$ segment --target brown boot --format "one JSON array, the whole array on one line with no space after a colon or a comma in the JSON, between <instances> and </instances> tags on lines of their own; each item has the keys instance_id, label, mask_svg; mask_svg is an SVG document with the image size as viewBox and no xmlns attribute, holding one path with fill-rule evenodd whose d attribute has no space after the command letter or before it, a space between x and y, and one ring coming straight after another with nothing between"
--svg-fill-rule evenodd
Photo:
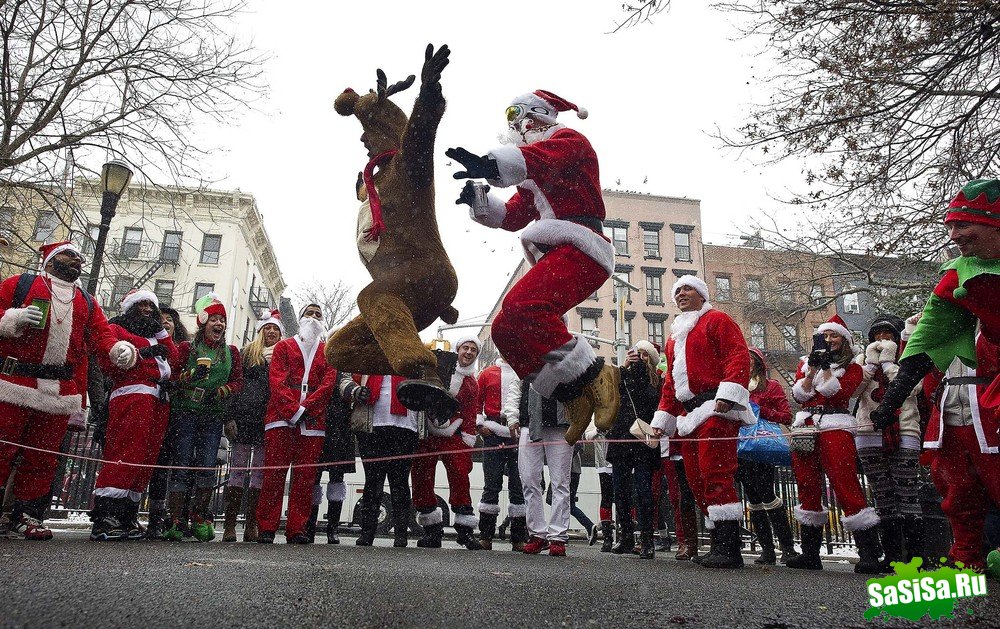
<instances>
[{"instance_id":1,"label":"brown boot","mask_svg":"<svg viewBox=\"0 0 1000 629\"><path fill-rule=\"evenodd\" d=\"M619 388L621 376L619 368L604 364L603 359L598 358L585 372L572 382L558 385L553 393L553 397L563 403L570 425L565 436L567 443L572 445L578 441L589 425L592 417L597 428L603 431L608 430L616 421L620 404Z\"/></svg>"},{"instance_id":2,"label":"brown boot","mask_svg":"<svg viewBox=\"0 0 1000 629\"><path fill-rule=\"evenodd\" d=\"M678 550L675 556L675 560L691 560L698 557L698 546L697 515L695 511L691 510L682 511L681 519L682 531L678 538L683 537L683 541L678 541Z\"/></svg>"},{"instance_id":3,"label":"brown boot","mask_svg":"<svg viewBox=\"0 0 1000 629\"><path fill-rule=\"evenodd\" d=\"M236 542L238 538L236 532L236 522L240 509L244 492L242 487L227 486L224 493L225 516L224 517L224 529L222 538L222 542Z\"/></svg>"},{"instance_id":4,"label":"brown boot","mask_svg":"<svg viewBox=\"0 0 1000 629\"><path fill-rule=\"evenodd\" d=\"M260 489L250 487L246 492L246 520L244 532L243 541L254 543L258 541L259 534L257 524L256 513Z\"/></svg>"},{"instance_id":5,"label":"brown boot","mask_svg":"<svg viewBox=\"0 0 1000 629\"><path fill-rule=\"evenodd\" d=\"M594 423L598 430L603 431L609 430L617 419L620 405L620 388L621 376L619 368L609 365L604 365L597 377L584 389L584 394L591 398L594 410Z\"/></svg>"}]
</instances>

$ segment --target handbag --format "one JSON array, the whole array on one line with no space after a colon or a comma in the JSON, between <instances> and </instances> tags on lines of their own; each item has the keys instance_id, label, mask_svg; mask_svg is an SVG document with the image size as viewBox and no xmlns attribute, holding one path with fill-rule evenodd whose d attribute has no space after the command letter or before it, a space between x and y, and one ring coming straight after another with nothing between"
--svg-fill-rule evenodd
<instances>
[{"instance_id":1,"label":"handbag","mask_svg":"<svg viewBox=\"0 0 1000 629\"><path fill-rule=\"evenodd\" d=\"M625 390L630 403L633 409L633 413L636 418L628 431L649 448L659 448L659 439L653 435L651 425L638 417L638 413L630 392L626 385Z\"/></svg>"},{"instance_id":2,"label":"handbag","mask_svg":"<svg viewBox=\"0 0 1000 629\"><path fill-rule=\"evenodd\" d=\"M352 431L362 433L371 433L373 430L373 420L372 405L353 403L350 419L350 427ZM360 386L366 386L368 379L368 375L363 375L360 382Z\"/></svg>"},{"instance_id":3,"label":"handbag","mask_svg":"<svg viewBox=\"0 0 1000 629\"><path fill-rule=\"evenodd\" d=\"M766 464L787 466L791 464L791 453L794 449L782 431L781 426L760 416L759 405L751 402L750 407L757 419L755 424L741 426L737 451L738 457Z\"/></svg>"}]
</instances>

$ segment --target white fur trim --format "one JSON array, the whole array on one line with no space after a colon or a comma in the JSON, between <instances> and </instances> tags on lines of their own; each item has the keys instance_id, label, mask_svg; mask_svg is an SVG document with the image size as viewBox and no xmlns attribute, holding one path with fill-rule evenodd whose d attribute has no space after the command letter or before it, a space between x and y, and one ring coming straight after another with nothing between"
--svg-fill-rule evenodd
<instances>
[{"instance_id":1,"label":"white fur trim","mask_svg":"<svg viewBox=\"0 0 1000 629\"><path fill-rule=\"evenodd\" d=\"M812 511L803 509L801 504L795 506L794 511L794 516L801 524L818 527L821 527L828 522L828 515L827 511Z\"/></svg>"},{"instance_id":2,"label":"white fur trim","mask_svg":"<svg viewBox=\"0 0 1000 629\"><path fill-rule=\"evenodd\" d=\"M513 518L518 517L526 517L526 506L523 504L518 504L510 503L508 506L508 513L509 517Z\"/></svg>"},{"instance_id":3,"label":"white fur trim","mask_svg":"<svg viewBox=\"0 0 1000 629\"><path fill-rule=\"evenodd\" d=\"M831 322L826 322L817 327L818 334L828 331L834 332L841 336L846 342L851 343L853 342L853 336L847 328L839 324Z\"/></svg>"},{"instance_id":4,"label":"white fur trim","mask_svg":"<svg viewBox=\"0 0 1000 629\"><path fill-rule=\"evenodd\" d=\"M44 256L41 265L41 269L44 270L49 261L56 255L67 250L71 250L82 256L80 251L72 242L68 242L53 248L48 253L48 255Z\"/></svg>"},{"instance_id":5,"label":"white fur trim","mask_svg":"<svg viewBox=\"0 0 1000 629\"><path fill-rule=\"evenodd\" d=\"M481 413L476 415L476 423L477 427L485 426L484 425L486 420L486 416Z\"/></svg>"},{"instance_id":6,"label":"white fur trim","mask_svg":"<svg viewBox=\"0 0 1000 629\"><path fill-rule=\"evenodd\" d=\"M476 436L468 433L462 432L460 436L463 442L469 447L475 446L477 440Z\"/></svg>"},{"instance_id":7,"label":"white fur trim","mask_svg":"<svg viewBox=\"0 0 1000 629\"><path fill-rule=\"evenodd\" d=\"M103 497L119 499L122 498L127 498L135 502L140 502L142 493L123 488L105 487L101 488L96 488L92 494L96 497Z\"/></svg>"},{"instance_id":8,"label":"white fur trim","mask_svg":"<svg viewBox=\"0 0 1000 629\"><path fill-rule=\"evenodd\" d=\"M453 524L453 526L467 526L471 528L478 526L478 517L473 514L455 514Z\"/></svg>"},{"instance_id":9,"label":"white fur trim","mask_svg":"<svg viewBox=\"0 0 1000 629\"><path fill-rule=\"evenodd\" d=\"M326 490L327 500L331 502L342 502L346 499L347 493L347 488L345 482L337 482L333 483L328 483Z\"/></svg>"},{"instance_id":10,"label":"white fur trim","mask_svg":"<svg viewBox=\"0 0 1000 629\"><path fill-rule=\"evenodd\" d=\"M532 267L543 255L535 244L550 246L569 244L575 247L600 265L610 276L614 269L614 249L611 243L601 235L582 225L569 221L552 218L543 218L530 225L522 232L520 238L526 259Z\"/></svg>"},{"instance_id":11,"label":"white fur trim","mask_svg":"<svg viewBox=\"0 0 1000 629\"><path fill-rule=\"evenodd\" d=\"M498 515L501 510L499 504L492 504L480 502L477 508L481 514L485 514Z\"/></svg>"},{"instance_id":12,"label":"white fur trim","mask_svg":"<svg viewBox=\"0 0 1000 629\"><path fill-rule=\"evenodd\" d=\"M800 403L804 403L815 397L815 389L805 389L805 377L796 381L792 388L793 398Z\"/></svg>"},{"instance_id":13,"label":"white fur trim","mask_svg":"<svg viewBox=\"0 0 1000 629\"><path fill-rule=\"evenodd\" d=\"M720 382L715 400L722 400L731 402L742 410L750 407L749 393L748 389L738 383L732 382Z\"/></svg>"},{"instance_id":14,"label":"white fur trim","mask_svg":"<svg viewBox=\"0 0 1000 629\"><path fill-rule=\"evenodd\" d=\"M527 166L521 149L513 145L504 145L489 151L488 156L496 161L499 173L499 179L489 181L499 187L508 187L522 183L527 177Z\"/></svg>"},{"instance_id":15,"label":"white fur trim","mask_svg":"<svg viewBox=\"0 0 1000 629\"><path fill-rule=\"evenodd\" d=\"M654 428L661 429L668 436L672 436L676 433L677 427L677 417L663 410L657 410L654 414L653 419L650 425Z\"/></svg>"},{"instance_id":16,"label":"white fur trim","mask_svg":"<svg viewBox=\"0 0 1000 629\"><path fill-rule=\"evenodd\" d=\"M841 384L839 380L835 375L831 374L834 377L826 378L826 371L819 371L814 378L813 382L815 391L827 398L835 396L841 389Z\"/></svg>"},{"instance_id":17,"label":"white fur trim","mask_svg":"<svg viewBox=\"0 0 1000 629\"><path fill-rule=\"evenodd\" d=\"M292 417L287 420L288 426L293 426L300 421L306 410L304 406L300 406Z\"/></svg>"},{"instance_id":18,"label":"white fur trim","mask_svg":"<svg viewBox=\"0 0 1000 629\"><path fill-rule=\"evenodd\" d=\"M148 301L154 304L155 308L159 308L159 304L157 296L151 291L145 289L128 292L121 302L121 312L125 313L133 306L143 301Z\"/></svg>"},{"instance_id":19,"label":"white fur trim","mask_svg":"<svg viewBox=\"0 0 1000 629\"><path fill-rule=\"evenodd\" d=\"M715 526L714 522L709 518L711 517L705 517L704 521L705 529L708 530L712 530L716 527Z\"/></svg>"},{"instance_id":20,"label":"white fur trim","mask_svg":"<svg viewBox=\"0 0 1000 629\"><path fill-rule=\"evenodd\" d=\"M312 503L313 506L321 505L324 492L321 484L317 483L313 488Z\"/></svg>"},{"instance_id":21,"label":"white fur trim","mask_svg":"<svg viewBox=\"0 0 1000 629\"><path fill-rule=\"evenodd\" d=\"M448 425L441 427L436 426L432 424L428 424L428 431L435 436L442 437L450 437L454 435L461 425L463 421L460 417L451 421Z\"/></svg>"},{"instance_id":22,"label":"white fur trim","mask_svg":"<svg viewBox=\"0 0 1000 629\"><path fill-rule=\"evenodd\" d=\"M708 511L709 517L713 522L726 521L737 521L741 520L744 512L742 504L738 502L719 505L708 505Z\"/></svg>"},{"instance_id":23,"label":"white fur trim","mask_svg":"<svg viewBox=\"0 0 1000 629\"><path fill-rule=\"evenodd\" d=\"M133 384L131 385L125 385L114 389L108 397L109 401L121 396L139 394L149 395L158 398L160 394L160 385L151 386L139 384Z\"/></svg>"},{"instance_id":24,"label":"white fur trim","mask_svg":"<svg viewBox=\"0 0 1000 629\"><path fill-rule=\"evenodd\" d=\"M23 333L23 329L18 329L17 322L19 317L19 313L25 310L25 308L7 308L0 320L0 337L13 338L20 337Z\"/></svg>"},{"instance_id":25,"label":"white fur trim","mask_svg":"<svg viewBox=\"0 0 1000 629\"><path fill-rule=\"evenodd\" d=\"M850 531L865 530L869 529L879 524L880 520L875 510L871 507L867 507L852 516L842 516L841 521L845 529Z\"/></svg>"},{"instance_id":26,"label":"white fur trim","mask_svg":"<svg viewBox=\"0 0 1000 629\"><path fill-rule=\"evenodd\" d=\"M693 398L694 394L690 389L686 361L686 339L705 313L712 309L712 304L707 300L699 311L683 312L677 316L671 326L671 336L674 340L674 360L670 370L674 381L675 395L679 401L684 402Z\"/></svg>"},{"instance_id":27,"label":"white fur trim","mask_svg":"<svg viewBox=\"0 0 1000 629\"><path fill-rule=\"evenodd\" d=\"M907 319L904 326L904 329L901 334L901 341L907 341L911 337L917 326L917 323L912 323L910 319Z\"/></svg>"},{"instance_id":28,"label":"white fur trim","mask_svg":"<svg viewBox=\"0 0 1000 629\"><path fill-rule=\"evenodd\" d=\"M416 516L417 522L420 526L424 526L443 523L443 514L442 509L439 507L433 511L428 513L417 512Z\"/></svg>"},{"instance_id":29,"label":"white fur trim","mask_svg":"<svg viewBox=\"0 0 1000 629\"><path fill-rule=\"evenodd\" d=\"M510 427L502 425L493 420L486 420L483 425L496 435L502 437L507 438L511 437Z\"/></svg>"},{"instance_id":30,"label":"white fur trim","mask_svg":"<svg viewBox=\"0 0 1000 629\"><path fill-rule=\"evenodd\" d=\"M67 361L74 316L75 304L74 302L69 309L61 324L55 319L54 314L50 309L45 351L42 360L42 364L62 365ZM127 344L133 350L130 368L134 365L138 357L136 350L130 343L119 341ZM88 322L84 322L85 328Z\"/></svg>"},{"instance_id":31,"label":"white fur trim","mask_svg":"<svg viewBox=\"0 0 1000 629\"><path fill-rule=\"evenodd\" d=\"M568 353L563 356L558 362L553 363L547 362L539 372L531 386L543 397L549 398L556 387L560 384L571 382L584 373L596 360L597 356L590 344L582 340L578 337L574 337L575 343Z\"/></svg>"},{"instance_id":32,"label":"white fur trim","mask_svg":"<svg viewBox=\"0 0 1000 629\"><path fill-rule=\"evenodd\" d=\"M0 402L5 402L17 406L29 408L54 415L70 415L81 410L82 406L82 398L81 394L69 395L58 395L59 385L58 381L44 380L38 380L39 389L24 386L0 379ZM46 386L46 383L55 383L54 387Z\"/></svg>"},{"instance_id":33,"label":"white fur trim","mask_svg":"<svg viewBox=\"0 0 1000 629\"><path fill-rule=\"evenodd\" d=\"M683 437L692 433L701 425L711 417L717 417L741 423L745 425L756 425L756 418L750 409L738 409L734 406L731 410L725 413L715 413L715 400L708 400L692 411L677 418L677 434Z\"/></svg>"},{"instance_id":34,"label":"white fur trim","mask_svg":"<svg viewBox=\"0 0 1000 629\"><path fill-rule=\"evenodd\" d=\"M703 297L706 302L710 301L709 290L707 283L696 276L690 274L682 276L675 281L671 289L671 298L673 299L680 287L687 286L693 288Z\"/></svg>"}]
</instances>

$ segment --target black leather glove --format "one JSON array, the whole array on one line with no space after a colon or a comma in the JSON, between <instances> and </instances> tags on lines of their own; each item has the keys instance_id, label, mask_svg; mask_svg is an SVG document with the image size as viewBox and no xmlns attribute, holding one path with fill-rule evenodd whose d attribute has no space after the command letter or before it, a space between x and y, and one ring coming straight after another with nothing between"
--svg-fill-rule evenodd
<instances>
[{"instance_id":1,"label":"black leather glove","mask_svg":"<svg viewBox=\"0 0 1000 629\"><path fill-rule=\"evenodd\" d=\"M499 169L496 161L488 156L477 156L469 151L461 147L448 149L444 154L463 165L466 170L454 173L453 177L457 179L470 178L492 179L493 180L499 179Z\"/></svg>"},{"instance_id":2,"label":"black leather glove","mask_svg":"<svg viewBox=\"0 0 1000 629\"><path fill-rule=\"evenodd\" d=\"M138 350L139 355L144 358L149 358L156 357L167 358L168 354L167 348L163 345L158 344L151 346L143 347Z\"/></svg>"},{"instance_id":3,"label":"black leather glove","mask_svg":"<svg viewBox=\"0 0 1000 629\"><path fill-rule=\"evenodd\" d=\"M876 429L883 429L898 421L896 413L916 386L934 367L934 363L926 353L914 355L900 361L897 376L890 384L879 406L871 413L870 417Z\"/></svg>"},{"instance_id":4,"label":"black leather glove","mask_svg":"<svg viewBox=\"0 0 1000 629\"><path fill-rule=\"evenodd\" d=\"M875 429L880 431L899 421L899 419L895 411L890 410L881 405L871 412L870 419Z\"/></svg>"},{"instance_id":5,"label":"black leather glove","mask_svg":"<svg viewBox=\"0 0 1000 629\"><path fill-rule=\"evenodd\" d=\"M821 370L829 370L832 366L832 355L828 352L824 352L820 362L819 366Z\"/></svg>"},{"instance_id":6,"label":"black leather glove","mask_svg":"<svg viewBox=\"0 0 1000 629\"><path fill-rule=\"evenodd\" d=\"M807 365L810 367L822 368L826 354L826 352L821 350L813 350L808 356L807 361Z\"/></svg>"},{"instance_id":7,"label":"black leather glove","mask_svg":"<svg viewBox=\"0 0 1000 629\"><path fill-rule=\"evenodd\" d=\"M194 380L203 380L207 378L209 374L210 369L208 365L199 364L194 368L193 377Z\"/></svg>"},{"instance_id":8,"label":"black leather glove","mask_svg":"<svg viewBox=\"0 0 1000 629\"><path fill-rule=\"evenodd\" d=\"M366 386L358 385L352 392L352 396L355 402L363 404L368 402L371 396L371 390Z\"/></svg>"},{"instance_id":9,"label":"black leather glove","mask_svg":"<svg viewBox=\"0 0 1000 629\"><path fill-rule=\"evenodd\" d=\"M473 208L475 200L475 190L473 182L467 180L458 198L455 203L458 204L466 204ZM491 186L485 185L485 191L489 192Z\"/></svg>"}]
</instances>

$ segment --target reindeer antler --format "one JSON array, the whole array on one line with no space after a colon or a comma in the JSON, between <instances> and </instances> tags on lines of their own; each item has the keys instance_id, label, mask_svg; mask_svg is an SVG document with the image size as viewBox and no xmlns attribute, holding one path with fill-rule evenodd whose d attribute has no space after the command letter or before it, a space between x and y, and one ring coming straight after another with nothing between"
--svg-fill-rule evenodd
<instances>
[{"instance_id":1,"label":"reindeer antler","mask_svg":"<svg viewBox=\"0 0 1000 629\"><path fill-rule=\"evenodd\" d=\"M411 75L404 80L397 82L390 86L387 86L387 78L385 74L381 69L377 69L377 91L379 100L387 99L390 96L405 90L412 86L415 80L415 75Z\"/></svg>"}]
</instances>

